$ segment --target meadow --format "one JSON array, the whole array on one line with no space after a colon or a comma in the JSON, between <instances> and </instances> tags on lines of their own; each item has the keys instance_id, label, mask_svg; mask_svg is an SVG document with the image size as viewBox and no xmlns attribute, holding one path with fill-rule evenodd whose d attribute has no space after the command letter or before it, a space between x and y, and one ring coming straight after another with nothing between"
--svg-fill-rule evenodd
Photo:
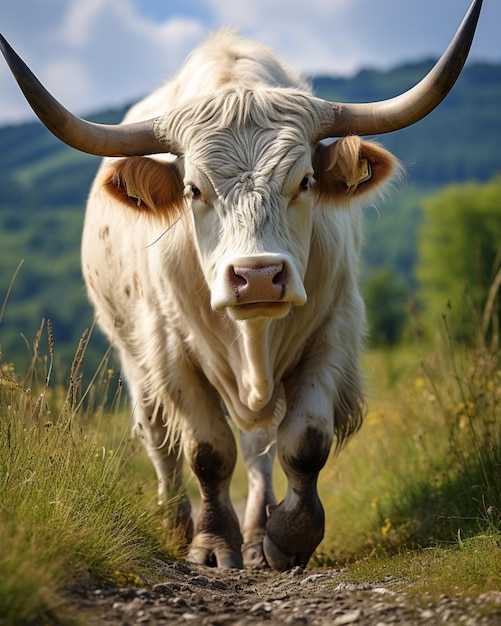
<instances>
[{"instance_id":1,"label":"meadow","mask_svg":"<svg viewBox=\"0 0 501 626\"><path fill-rule=\"evenodd\" d=\"M481 335L468 348L454 340L445 315L436 322L436 340L410 339L405 346L368 351L365 360L368 390L368 411L365 425L336 459L331 457L321 476L319 487L327 515L326 536L310 565L343 568L346 580L370 580L391 575L401 578L402 587L417 594L456 594L471 597L501 586L501 368L498 336L494 333L487 342ZM183 558L183 547L161 522L170 512L157 507L154 473L138 442L130 436L131 412L122 380L111 366L108 353L89 381L84 383L86 335L79 342L67 380L61 380L54 366L56 349L49 320L29 345L31 363L26 373L17 372L7 360L0 361L0 529L3 547L0 553L0 624L80 624L66 602L67 592L74 586L92 583L122 587L151 585L160 580L162 560ZM246 495L244 471L238 465L232 487L234 501L242 503ZM284 478L277 467L276 482L278 495L284 490ZM189 489L196 498L195 480L187 475Z\"/></svg>"},{"instance_id":2,"label":"meadow","mask_svg":"<svg viewBox=\"0 0 501 626\"><path fill-rule=\"evenodd\" d=\"M156 506L156 478L140 444L130 437L131 410L120 374L96 332L77 341L92 315L82 287L78 248L84 204L99 159L68 149L37 123L0 128L0 268L15 284L15 290L0 284L0 564L0 624L78 624L86 621L73 613L66 597L69 589L81 585L148 586L160 580L163 560L183 558L183 547L161 522L170 513ZM319 487L327 516L326 535L310 565L341 568L346 581L380 580L393 575L408 592L473 596L501 587L501 365L498 321L486 325L484 313L475 325L481 329L467 345L456 342L447 310L443 317L427 320L425 335L420 322L409 322L402 345L368 350L364 363L368 392L368 416L361 431L336 458L331 458L321 475ZM383 276L385 285L396 286L401 278L411 295L418 291L415 276L423 198L447 184L489 180L501 170L500 65L470 64L446 102L420 124L385 136L383 144L404 162L412 182L380 211L367 211L364 276L391 266L392 274ZM388 71L364 70L352 78L315 77L313 83L317 96L340 101L369 101L387 98L404 91L428 70L432 61L402 66ZM471 222L460 223L455 202L446 221L448 241L453 228L466 236L475 264L457 250L445 253L441 238L431 268L437 268L445 258L461 259L478 270L477 259L493 263L484 248L469 245L474 229L487 233L498 247L499 189L492 187L493 202L485 230L479 220L483 207L473 206ZM234 501L241 505L247 495L243 466L238 465L232 487ZM377 291L369 313L391 309L387 292ZM92 117L97 122L119 122L125 110L102 112ZM276 468L277 494L284 493L284 479ZM447 287L463 285L463 276L449 277ZM190 493L196 498L195 480L187 474ZM498 284L487 312L494 312ZM444 214L444 197L440 198L439 214Z\"/></svg>"}]
</instances>

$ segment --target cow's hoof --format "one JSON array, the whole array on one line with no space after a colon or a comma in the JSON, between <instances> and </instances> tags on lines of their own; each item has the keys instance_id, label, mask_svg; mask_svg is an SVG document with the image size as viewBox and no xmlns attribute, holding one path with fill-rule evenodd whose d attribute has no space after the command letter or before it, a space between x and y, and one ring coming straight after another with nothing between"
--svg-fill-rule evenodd
<instances>
[{"instance_id":1,"label":"cow's hoof","mask_svg":"<svg viewBox=\"0 0 501 626\"><path fill-rule=\"evenodd\" d=\"M291 555L285 553L272 542L270 538L266 536L263 543L263 550L265 558L269 566L273 569L281 572L289 570L295 567L305 567L313 553L313 552L298 553Z\"/></svg>"},{"instance_id":2,"label":"cow's hoof","mask_svg":"<svg viewBox=\"0 0 501 626\"><path fill-rule=\"evenodd\" d=\"M227 551L219 552L214 556L216 556L217 566L220 568L243 569L243 565L242 556L240 552Z\"/></svg>"},{"instance_id":3,"label":"cow's hoof","mask_svg":"<svg viewBox=\"0 0 501 626\"><path fill-rule=\"evenodd\" d=\"M241 553L226 549L214 550L201 547L195 547L190 549L185 562L200 565L205 565L213 567L237 569L243 569L243 563Z\"/></svg>"},{"instance_id":4,"label":"cow's hoof","mask_svg":"<svg viewBox=\"0 0 501 626\"><path fill-rule=\"evenodd\" d=\"M317 547L323 539L324 531L324 510L318 497L315 493L310 495L310 499L301 508L297 507L288 509L284 501L269 511L269 515L266 528L266 534L263 541L263 550L265 558L271 568L280 571L287 570L297 566L305 567Z\"/></svg>"},{"instance_id":5,"label":"cow's hoof","mask_svg":"<svg viewBox=\"0 0 501 626\"><path fill-rule=\"evenodd\" d=\"M244 543L242 549L243 563L245 568L256 568L263 569L268 567L268 565L263 552L263 544L261 540L257 542Z\"/></svg>"},{"instance_id":6,"label":"cow's hoof","mask_svg":"<svg viewBox=\"0 0 501 626\"><path fill-rule=\"evenodd\" d=\"M295 559L293 556L286 554L273 543L268 536L265 536L263 543L263 551L266 561L271 568L278 571L284 571L292 568L295 564Z\"/></svg>"}]
</instances>

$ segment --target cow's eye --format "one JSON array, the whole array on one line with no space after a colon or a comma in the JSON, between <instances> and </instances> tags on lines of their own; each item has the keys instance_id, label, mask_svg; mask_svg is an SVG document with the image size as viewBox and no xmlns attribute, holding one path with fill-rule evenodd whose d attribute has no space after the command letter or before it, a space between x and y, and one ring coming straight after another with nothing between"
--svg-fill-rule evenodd
<instances>
[{"instance_id":1,"label":"cow's eye","mask_svg":"<svg viewBox=\"0 0 501 626\"><path fill-rule=\"evenodd\" d=\"M184 188L184 196L189 199L196 200L201 202L206 203L206 199L202 192L196 185L187 183Z\"/></svg>"},{"instance_id":2,"label":"cow's eye","mask_svg":"<svg viewBox=\"0 0 501 626\"><path fill-rule=\"evenodd\" d=\"M309 189L310 185L310 178L309 176L305 176L302 180L300 184L299 189L301 192L306 191Z\"/></svg>"}]
</instances>

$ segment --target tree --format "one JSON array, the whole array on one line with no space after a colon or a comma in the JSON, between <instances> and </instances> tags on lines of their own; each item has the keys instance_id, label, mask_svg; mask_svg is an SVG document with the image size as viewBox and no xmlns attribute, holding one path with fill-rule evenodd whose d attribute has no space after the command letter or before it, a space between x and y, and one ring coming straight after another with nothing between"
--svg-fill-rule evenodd
<instances>
[{"instance_id":1,"label":"tree","mask_svg":"<svg viewBox=\"0 0 501 626\"><path fill-rule=\"evenodd\" d=\"M416 271L421 288L421 295L427 311L442 314L448 306L452 329L457 337L468 337L472 330L472 308L481 318L493 284L501 263L501 176L486 184L471 183L451 186L424 201L423 207L424 217L418 243L418 259ZM491 311L495 311L500 297L493 298L492 290L489 304Z\"/></svg>"},{"instance_id":2,"label":"tree","mask_svg":"<svg viewBox=\"0 0 501 626\"><path fill-rule=\"evenodd\" d=\"M406 320L406 305L409 295L408 290L403 280L392 268L384 267L372 273L363 287L364 299L366 304L369 330L370 345L394 345L400 340Z\"/></svg>"}]
</instances>

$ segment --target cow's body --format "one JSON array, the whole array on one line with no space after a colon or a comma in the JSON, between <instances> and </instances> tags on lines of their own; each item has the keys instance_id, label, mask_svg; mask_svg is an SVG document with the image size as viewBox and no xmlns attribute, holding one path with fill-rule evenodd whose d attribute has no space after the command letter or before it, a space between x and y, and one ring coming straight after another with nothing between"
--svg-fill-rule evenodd
<instances>
[{"instance_id":1,"label":"cow's body","mask_svg":"<svg viewBox=\"0 0 501 626\"><path fill-rule=\"evenodd\" d=\"M0 47L20 86L40 118L54 134L76 149L112 158L105 159L92 188L85 223L82 252L83 271L99 324L118 348L131 394L135 422L158 474L160 500L181 494L175 522L191 540L188 558L195 562L241 567L242 562L283 569L306 563L323 536L324 515L315 484L334 440L340 445L360 426L364 407L357 362L364 334L364 309L357 285L357 266L360 248L360 203L375 195L399 168L394 158L377 145L361 141L358 135L385 133L415 123L433 110L451 90L466 60L483 1L474 0L452 43L426 77L402 95L377 103L345 104L315 99L305 84L267 49L223 31L194 53L174 80L132 108L123 125L108 127L86 122L68 112L46 91L1 35ZM236 458L236 443L226 415L240 430L250 488L242 530L229 499L229 485ZM182 488L182 451L198 481L202 506L193 529L190 506ZM284 499L277 505L270 480L275 449L288 481ZM332 137L342 138L327 147L320 140Z\"/></svg>"},{"instance_id":2,"label":"cow's body","mask_svg":"<svg viewBox=\"0 0 501 626\"><path fill-rule=\"evenodd\" d=\"M93 186L88 205L83 240L83 270L99 324L118 347L131 393L135 419L159 477L160 497L165 500L173 486L180 487L180 463L176 456L178 436L200 486L204 503L191 548L191 557L204 563L214 553L219 564L238 564L241 543L238 526L228 495L228 486L235 460L235 444L220 398L233 422L243 431L243 454L249 473L249 496L242 534L247 555L263 559L260 546L265 532L267 505L275 504L271 483L271 466L275 443L290 485L287 497L268 520L268 536L288 558L279 567L306 561L323 534L323 512L316 493L316 477L327 457L335 433L340 441L360 425L362 400L357 361L364 332L364 309L357 285L357 265L360 242L360 213L355 191L350 201L348 181L342 180L342 191L321 189L323 176L341 179L344 171L335 164L331 172L314 172L314 158L327 168L308 141L308 115L294 100L306 93L305 86L265 50L228 33L221 33L194 55L176 79L133 108L125 121L136 121L182 106L182 125L188 123L184 165L159 156L156 163L134 157L129 162L135 172L143 165L142 178L159 177L158 187L175 185L176 171L210 200L176 199L187 206L176 215L170 200L155 213L141 193L121 160L105 160ZM276 303L248 305L245 314L225 306L234 294L225 294L224 275L230 265L274 267L275 263L287 263L288 278L285 296ZM372 179L365 184L370 190L395 167L392 158L383 150L364 144L371 161ZM254 104L256 92L275 106L290 106L289 120L270 119L265 103ZM197 99L213 94L223 94L207 121L207 105L198 110L202 131L197 128ZM354 157L346 147L344 158L357 173L361 142L354 137ZM230 103L230 115L218 119L221 103ZM304 177L320 179L305 190L299 190ZM275 88L278 81L294 92L283 94ZM233 119L239 106L243 122ZM133 199L118 196L127 188ZM253 109L266 114L262 123Z\"/></svg>"}]
</instances>

